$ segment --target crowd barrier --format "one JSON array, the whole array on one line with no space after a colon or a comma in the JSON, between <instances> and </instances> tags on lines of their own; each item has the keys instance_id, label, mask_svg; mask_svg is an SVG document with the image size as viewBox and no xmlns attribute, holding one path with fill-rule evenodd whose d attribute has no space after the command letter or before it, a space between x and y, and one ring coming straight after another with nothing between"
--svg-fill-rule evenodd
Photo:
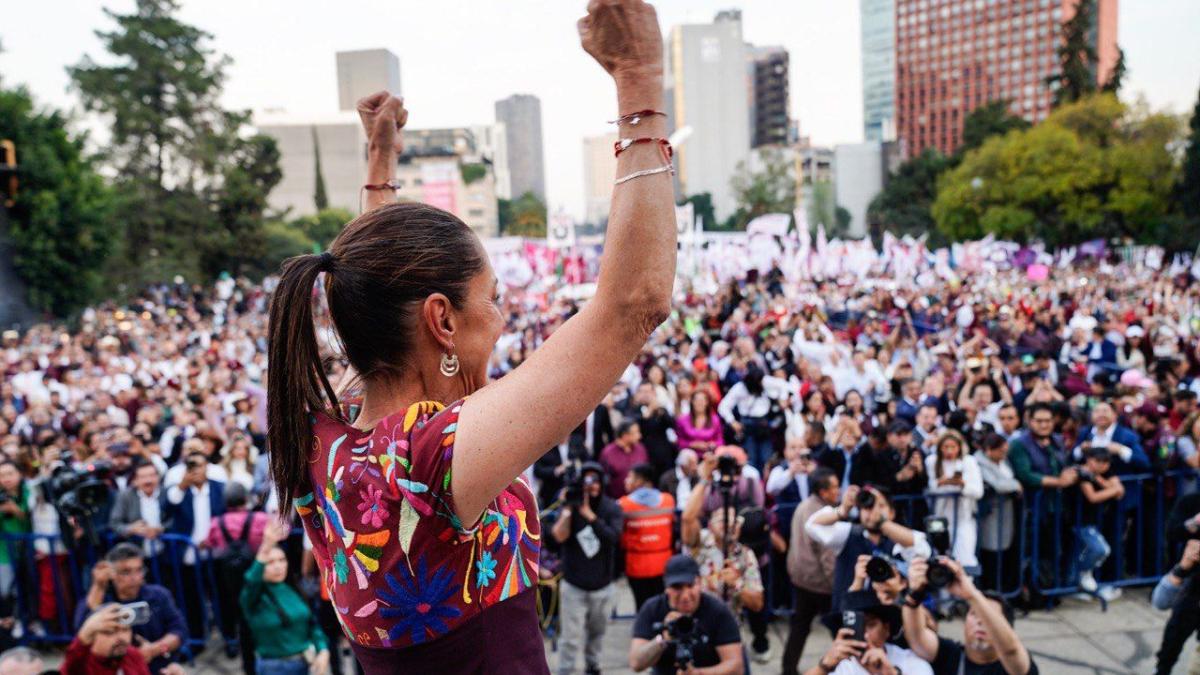
<instances>
[{"instance_id":1,"label":"crowd barrier","mask_svg":"<svg viewBox=\"0 0 1200 675\"><path fill-rule=\"evenodd\" d=\"M1183 543L1167 542L1164 525L1175 498L1185 490L1200 490L1200 479L1194 471L1122 476L1127 496L1101 510L1087 509L1078 490L1036 492L1025 497L988 494L978 502L973 517L977 539L977 586L1013 598L1025 588L1048 597L1078 592L1078 570L1073 566L1079 550L1078 528L1089 525L1101 531L1111 548L1111 555L1096 571L1095 578L1101 585L1126 586L1154 584L1175 563ZM88 591L93 566L118 539L111 533L104 533L96 546L85 539L69 548L58 535L0 533L0 544L8 552L15 595L14 614L23 627L42 626L36 635L26 628L20 642L69 643L75 632L75 608ZM167 587L189 625L186 649L203 648L214 627L227 626L221 619L227 612L238 613L236 598L223 596L211 550L195 546L186 536L166 534L151 542L127 538L145 549L147 581ZM921 530L925 515L946 515L950 525L951 552L960 534L960 496L951 494L895 496L896 521ZM774 616L790 614L793 600L787 580L785 555L770 554L763 572L767 607ZM792 513L798 504L777 504L772 507L776 515ZM223 627L221 633L227 644L236 644L236 636ZM295 530L287 546L298 550L300 531ZM791 529L789 518L778 525L785 534Z\"/></svg>"}]
</instances>

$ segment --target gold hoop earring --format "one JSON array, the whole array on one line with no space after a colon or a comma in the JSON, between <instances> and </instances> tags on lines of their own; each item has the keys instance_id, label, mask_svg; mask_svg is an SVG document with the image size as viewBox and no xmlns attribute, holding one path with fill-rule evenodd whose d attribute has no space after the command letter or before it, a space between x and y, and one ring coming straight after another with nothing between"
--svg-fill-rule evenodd
<instances>
[{"instance_id":1,"label":"gold hoop earring","mask_svg":"<svg viewBox=\"0 0 1200 675\"><path fill-rule=\"evenodd\" d=\"M440 366L440 371L443 376L448 377L453 377L458 373L460 366L457 355L448 354L444 354L441 359Z\"/></svg>"}]
</instances>

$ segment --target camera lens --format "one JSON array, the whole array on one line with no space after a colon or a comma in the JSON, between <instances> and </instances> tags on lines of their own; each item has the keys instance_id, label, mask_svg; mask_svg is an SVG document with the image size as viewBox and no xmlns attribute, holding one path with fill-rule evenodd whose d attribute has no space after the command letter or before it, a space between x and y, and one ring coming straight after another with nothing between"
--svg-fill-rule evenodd
<instances>
[{"instance_id":1,"label":"camera lens","mask_svg":"<svg viewBox=\"0 0 1200 675\"><path fill-rule=\"evenodd\" d=\"M954 582L954 574L949 568L937 561L931 561L928 566L927 577L929 585L934 588L943 588Z\"/></svg>"},{"instance_id":2,"label":"camera lens","mask_svg":"<svg viewBox=\"0 0 1200 675\"><path fill-rule=\"evenodd\" d=\"M866 568L867 576L872 582L879 583L885 582L893 577L895 572L889 561L882 557L878 556L873 556L867 563Z\"/></svg>"}]
</instances>

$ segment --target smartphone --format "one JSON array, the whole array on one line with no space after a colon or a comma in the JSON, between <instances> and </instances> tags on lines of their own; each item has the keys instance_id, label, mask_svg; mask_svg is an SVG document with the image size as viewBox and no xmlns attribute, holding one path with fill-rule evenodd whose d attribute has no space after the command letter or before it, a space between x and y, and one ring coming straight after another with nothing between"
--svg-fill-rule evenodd
<instances>
[{"instance_id":1,"label":"smartphone","mask_svg":"<svg viewBox=\"0 0 1200 675\"><path fill-rule=\"evenodd\" d=\"M843 628L851 628L854 632L850 639L857 641L865 641L865 617L863 613L854 611L843 611Z\"/></svg>"},{"instance_id":2,"label":"smartphone","mask_svg":"<svg viewBox=\"0 0 1200 675\"><path fill-rule=\"evenodd\" d=\"M144 601L122 604L118 620L120 624L126 626L138 626L146 624L150 619L150 609L148 603Z\"/></svg>"}]
</instances>

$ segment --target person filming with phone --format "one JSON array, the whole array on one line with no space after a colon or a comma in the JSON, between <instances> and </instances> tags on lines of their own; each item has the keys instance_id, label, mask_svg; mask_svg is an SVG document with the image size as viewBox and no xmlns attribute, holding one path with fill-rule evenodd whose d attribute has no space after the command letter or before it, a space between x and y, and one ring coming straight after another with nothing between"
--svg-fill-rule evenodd
<instances>
[{"instance_id":1,"label":"person filming with phone","mask_svg":"<svg viewBox=\"0 0 1200 675\"><path fill-rule=\"evenodd\" d=\"M183 675L184 671L178 664L170 664L159 670L151 670L141 652L133 647L134 627L146 618L144 607L140 610L131 605L109 603L98 608L87 618L66 650L60 672L64 675L152 675Z\"/></svg>"},{"instance_id":2,"label":"person filming with phone","mask_svg":"<svg viewBox=\"0 0 1200 675\"><path fill-rule=\"evenodd\" d=\"M173 653L182 645L187 633L184 617L176 606L169 591L165 587L145 582L146 569L142 549L133 543L121 543L114 547L93 569L91 586L85 598L79 602L75 615L75 625L81 630L86 621L97 609L115 602L127 607L143 606L145 621L131 625L133 640L132 644L155 674L172 662Z\"/></svg>"},{"instance_id":3,"label":"person filming with phone","mask_svg":"<svg viewBox=\"0 0 1200 675\"><path fill-rule=\"evenodd\" d=\"M873 589L847 592L842 610L833 612L826 616L824 621L830 629L836 631L834 642L819 660L805 675L933 675L930 665L911 650L903 648L892 642L901 634L902 625L899 607L881 603Z\"/></svg>"}]
</instances>

